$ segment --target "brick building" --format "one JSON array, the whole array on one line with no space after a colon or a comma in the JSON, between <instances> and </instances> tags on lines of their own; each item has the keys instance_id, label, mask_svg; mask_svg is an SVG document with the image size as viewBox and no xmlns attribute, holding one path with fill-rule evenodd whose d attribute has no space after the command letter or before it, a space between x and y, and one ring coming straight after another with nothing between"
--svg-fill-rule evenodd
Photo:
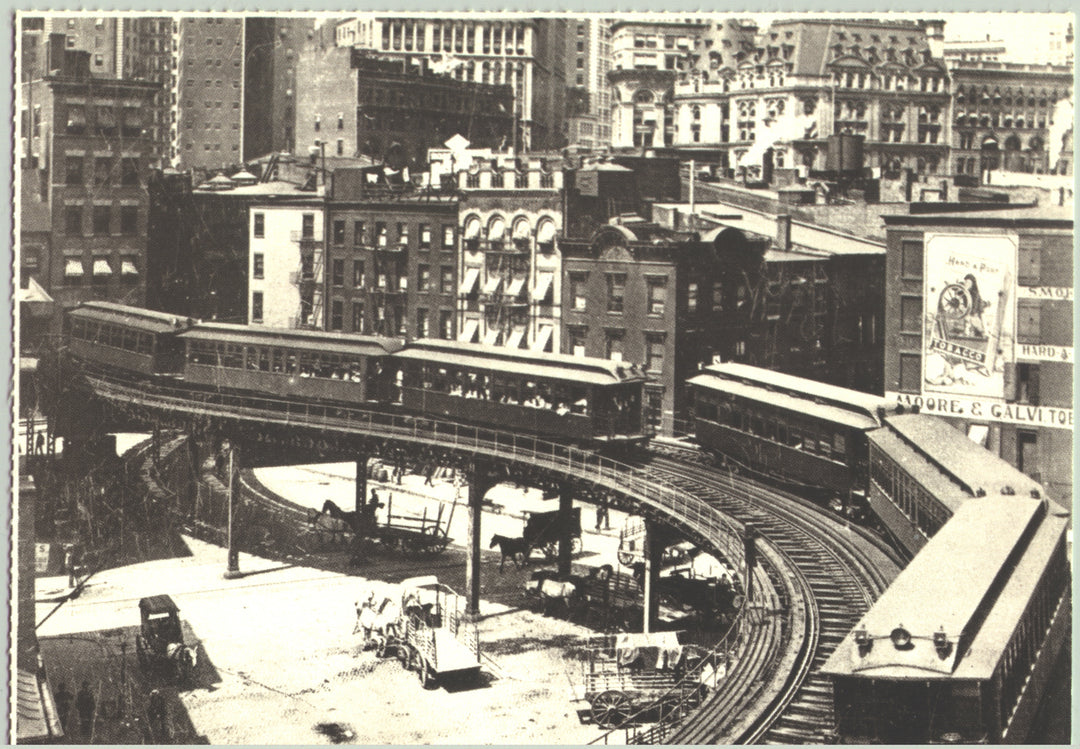
<instances>
[{"instance_id":1,"label":"brick building","mask_svg":"<svg viewBox=\"0 0 1080 749\"><path fill-rule=\"evenodd\" d=\"M1038 208L919 216L884 216L887 229L885 395L946 419L970 437L1044 485L1055 499L1064 503L1072 496L1073 340L1073 225L1071 209Z\"/></svg>"},{"instance_id":2,"label":"brick building","mask_svg":"<svg viewBox=\"0 0 1080 749\"><path fill-rule=\"evenodd\" d=\"M46 74L18 84L20 163L22 171L20 257L22 276L33 277L62 308L95 298L140 306L145 300L148 195L146 190L152 147L147 117L157 84L90 76L90 53L67 50L64 35L53 34L43 49Z\"/></svg>"},{"instance_id":3,"label":"brick building","mask_svg":"<svg viewBox=\"0 0 1080 749\"><path fill-rule=\"evenodd\" d=\"M584 150L595 150L609 145L611 136L611 91L608 76L612 63L610 19L590 15L567 18L566 51L567 72L566 135L569 145Z\"/></svg>"},{"instance_id":4,"label":"brick building","mask_svg":"<svg viewBox=\"0 0 1080 749\"><path fill-rule=\"evenodd\" d=\"M371 169L340 169L334 172L326 203L326 289L328 330L418 338L454 339L457 283L458 200L452 191L412 190L410 185L390 186L385 179L382 167Z\"/></svg>"}]
</instances>

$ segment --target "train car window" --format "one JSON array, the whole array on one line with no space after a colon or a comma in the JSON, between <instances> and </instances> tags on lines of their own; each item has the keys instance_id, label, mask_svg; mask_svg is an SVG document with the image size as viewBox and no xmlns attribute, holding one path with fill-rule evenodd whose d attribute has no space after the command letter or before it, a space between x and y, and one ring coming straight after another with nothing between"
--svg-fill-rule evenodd
<instances>
[{"instance_id":1,"label":"train car window","mask_svg":"<svg viewBox=\"0 0 1080 749\"><path fill-rule=\"evenodd\" d=\"M270 371L270 359L268 350L264 348L259 348L259 371Z\"/></svg>"},{"instance_id":2,"label":"train car window","mask_svg":"<svg viewBox=\"0 0 1080 749\"><path fill-rule=\"evenodd\" d=\"M777 426L775 421L770 419L765 422L765 427L764 436L771 441L776 441L777 435Z\"/></svg>"},{"instance_id":3,"label":"train car window","mask_svg":"<svg viewBox=\"0 0 1080 749\"><path fill-rule=\"evenodd\" d=\"M123 334L124 332L122 328L115 326L110 326L110 344L114 347L119 348L123 348Z\"/></svg>"},{"instance_id":4,"label":"train car window","mask_svg":"<svg viewBox=\"0 0 1080 749\"><path fill-rule=\"evenodd\" d=\"M843 456L847 454L846 445L846 439L844 435L840 433L835 433L833 439L833 448L835 453L840 456Z\"/></svg>"},{"instance_id":5,"label":"train car window","mask_svg":"<svg viewBox=\"0 0 1080 749\"><path fill-rule=\"evenodd\" d=\"M237 344L225 344L221 358L221 366L230 368L241 369L244 367L243 359L244 354L243 347Z\"/></svg>"},{"instance_id":6,"label":"train car window","mask_svg":"<svg viewBox=\"0 0 1080 749\"><path fill-rule=\"evenodd\" d=\"M137 348L140 354L151 354L153 350L153 337L149 334L139 332L137 342Z\"/></svg>"},{"instance_id":7,"label":"train car window","mask_svg":"<svg viewBox=\"0 0 1080 749\"><path fill-rule=\"evenodd\" d=\"M134 351L137 349L137 332L133 330L127 329L122 332L122 346L125 350Z\"/></svg>"},{"instance_id":8,"label":"train car window","mask_svg":"<svg viewBox=\"0 0 1080 749\"><path fill-rule=\"evenodd\" d=\"M86 334L86 327L83 320L78 319L73 319L71 323L70 332L73 338L84 339Z\"/></svg>"},{"instance_id":9,"label":"train car window","mask_svg":"<svg viewBox=\"0 0 1080 749\"><path fill-rule=\"evenodd\" d=\"M292 353L288 353L285 358L285 369L286 373L293 374L297 372L297 359L296 355Z\"/></svg>"}]
</instances>

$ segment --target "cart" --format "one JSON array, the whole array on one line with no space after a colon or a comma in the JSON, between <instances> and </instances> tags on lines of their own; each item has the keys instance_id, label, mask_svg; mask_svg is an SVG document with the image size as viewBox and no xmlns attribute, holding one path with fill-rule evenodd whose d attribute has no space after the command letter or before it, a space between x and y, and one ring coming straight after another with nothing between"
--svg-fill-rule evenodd
<instances>
[{"instance_id":1,"label":"cart","mask_svg":"<svg viewBox=\"0 0 1080 749\"><path fill-rule=\"evenodd\" d=\"M652 633L627 633L590 638L585 650L586 658L582 664L583 678L577 698L588 703L589 707L579 711L579 718L603 728L616 728L648 722L660 722L676 713L676 707L698 706L707 691L696 668L706 655L698 646L680 643L678 631Z\"/></svg>"},{"instance_id":2,"label":"cart","mask_svg":"<svg viewBox=\"0 0 1080 749\"><path fill-rule=\"evenodd\" d=\"M445 504L440 501L437 514L429 517L426 507L422 514L399 513L395 515L393 511L393 494L387 498L385 519L383 523L373 522L370 536L382 545L399 550L410 556L427 557L435 556L444 552L452 540L448 535L450 524L456 504L456 498L444 522L443 517Z\"/></svg>"},{"instance_id":3,"label":"cart","mask_svg":"<svg viewBox=\"0 0 1080 749\"><path fill-rule=\"evenodd\" d=\"M531 513L527 514L522 535L531 550L538 547L549 561L555 559L558 553L558 541L568 532L571 539L571 553L578 553L582 550L581 507L573 507L565 514L559 510Z\"/></svg>"},{"instance_id":4,"label":"cart","mask_svg":"<svg viewBox=\"0 0 1080 749\"><path fill-rule=\"evenodd\" d=\"M177 606L169 595L161 594L140 599L141 628L136 637L136 648L139 665L144 670L166 671L182 682L189 682L196 664L196 649L185 645Z\"/></svg>"},{"instance_id":5,"label":"cart","mask_svg":"<svg viewBox=\"0 0 1080 749\"><path fill-rule=\"evenodd\" d=\"M463 620L463 598L432 575L407 579L402 582L402 613L396 632L396 640L389 645L395 648L399 659L406 669L416 671L424 688L433 688L443 681L477 679L481 668L478 630L475 623Z\"/></svg>"}]
</instances>

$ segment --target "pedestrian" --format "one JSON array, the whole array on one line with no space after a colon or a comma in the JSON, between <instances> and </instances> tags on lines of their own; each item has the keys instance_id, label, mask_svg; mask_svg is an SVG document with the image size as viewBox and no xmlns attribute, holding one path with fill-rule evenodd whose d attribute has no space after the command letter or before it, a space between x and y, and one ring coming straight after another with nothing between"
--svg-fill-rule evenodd
<instances>
[{"instance_id":1,"label":"pedestrian","mask_svg":"<svg viewBox=\"0 0 1080 749\"><path fill-rule=\"evenodd\" d=\"M64 559L64 563L65 569L68 575L68 588L75 588L78 583L77 569L78 567L78 555L74 546L69 544L65 546Z\"/></svg>"},{"instance_id":2,"label":"pedestrian","mask_svg":"<svg viewBox=\"0 0 1080 749\"><path fill-rule=\"evenodd\" d=\"M57 708L62 727L67 724L72 705L73 696L69 690L66 681L61 681L54 695L54 698Z\"/></svg>"},{"instance_id":3,"label":"pedestrian","mask_svg":"<svg viewBox=\"0 0 1080 749\"><path fill-rule=\"evenodd\" d=\"M159 743L163 743L169 739L169 735L167 723L167 708L164 696L158 689L153 689L150 694L148 705L148 713L153 733L155 738Z\"/></svg>"},{"instance_id":4,"label":"pedestrian","mask_svg":"<svg viewBox=\"0 0 1080 749\"><path fill-rule=\"evenodd\" d=\"M425 477L424 486L433 486L432 480L435 470L434 464L428 464L425 470Z\"/></svg>"},{"instance_id":5,"label":"pedestrian","mask_svg":"<svg viewBox=\"0 0 1080 749\"><path fill-rule=\"evenodd\" d=\"M81 685L76 698L76 705L80 718L81 730L85 738L89 738L92 730L95 706L95 699L90 689L89 682L84 680Z\"/></svg>"},{"instance_id":6,"label":"pedestrian","mask_svg":"<svg viewBox=\"0 0 1080 749\"><path fill-rule=\"evenodd\" d=\"M44 454L45 443L45 439L44 435L39 433L36 438L35 445L35 453L39 455Z\"/></svg>"}]
</instances>

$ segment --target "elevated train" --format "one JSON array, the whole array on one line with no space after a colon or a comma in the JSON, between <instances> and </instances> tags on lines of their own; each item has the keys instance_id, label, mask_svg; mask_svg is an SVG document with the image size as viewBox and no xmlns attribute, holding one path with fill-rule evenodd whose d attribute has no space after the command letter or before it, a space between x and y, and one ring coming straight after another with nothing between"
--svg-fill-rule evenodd
<instances>
[{"instance_id":1,"label":"elevated train","mask_svg":"<svg viewBox=\"0 0 1080 749\"><path fill-rule=\"evenodd\" d=\"M317 331L286 330L200 321L106 302L87 302L67 312L66 327L69 353L88 368L110 376L120 374L151 384L178 383L194 392L226 392L264 397L296 398L384 411L391 410L506 431L519 432L595 447L636 444L648 438L642 411L645 376L636 366L605 360L539 353L457 342L426 340L407 343L398 339Z\"/></svg>"},{"instance_id":2,"label":"elevated train","mask_svg":"<svg viewBox=\"0 0 1080 749\"><path fill-rule=\"evenodd\" d=\"M838 646L822 669L833 681L835 737L843 743L923 744L928 743L1014 743L1030 741L1038 709L1071 628L1071 578L1067 547L1068 513L1049 500L1023 495L998 495L969 499L927 544Z\"/></svg>"}]
</instances>

